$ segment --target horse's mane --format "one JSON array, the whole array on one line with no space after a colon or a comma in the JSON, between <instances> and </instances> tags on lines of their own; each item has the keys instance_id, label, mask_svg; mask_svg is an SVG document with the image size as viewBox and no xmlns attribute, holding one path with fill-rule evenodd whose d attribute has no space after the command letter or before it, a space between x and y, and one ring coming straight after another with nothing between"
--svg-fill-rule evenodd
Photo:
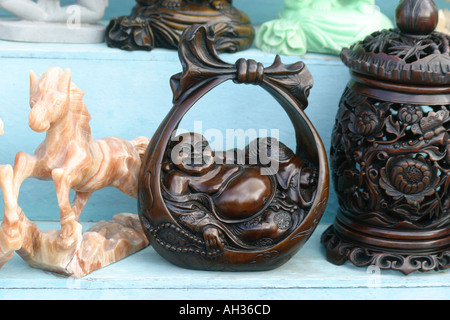
<instances>
[{"instance_id":1,"label":"horse's mane","mask_svg":"<svg viewBox=\"0 0 450 320\"><path fill-rule=\"evenodd\" d=\"M71 83L70 90L70 110L74 118L80 126L85 128L86 130L90 130L89 124L91 117L84 102L83 101L83 97L85 93L81 90L73 83Z\"/></svg>"}]
</instances>

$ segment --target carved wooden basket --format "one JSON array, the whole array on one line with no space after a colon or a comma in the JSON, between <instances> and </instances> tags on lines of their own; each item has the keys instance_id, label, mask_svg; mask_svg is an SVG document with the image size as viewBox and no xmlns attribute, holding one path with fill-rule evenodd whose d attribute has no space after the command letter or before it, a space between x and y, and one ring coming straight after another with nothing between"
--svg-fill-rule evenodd
<instances>
[{"instance_id":1,"label":"carved wooden basket","mask_svg":"<svg viewBox=\"0 0 450 320\"><path fill-rule=\"evenodd\" d=\"M449 36L433 31L437 24L438 9L432 0L404 0L399 4L396 14L398 29L379 31L340 53L343 61L351 70L352 79L348 85L341 100L333 135L330 161L336 190L341 205L335 223L322 237L322 242L326 246L328 259L333 263L342 264L348 259L357 266L375 265L383 269L397 269L407 274L416 270L424 271L441 269L450 267L450 79Z\"/></svg>"},{"instance_id":2,"label":"carved wooden basket","mask_svg":"<svg viewBox=\"0 0 450 320\"><path fill-rule=\"evenodd\" d=\"M287 262L307 241L317 226L324 212L328 198L329 180L326 154L322 143L315 129L303 111L307 105L307 97L312 86L312 77L302 62L291 65L283 65L278 57L273 65L265 69L262 65L252 60L239 59L235 65L224 62L218 58L214 45L214 33L212 28L195 25L184 32L179 50L183 72L172 77L171 83L174 94L174 106L156 132L147 150L141 170L139 184L139 213L145 232L156 251L169 261L181 267L206 270L253 271L273 269ZM211 90L227 80L242 83L259 85L270 93L282 106L294 125L296 133L297 149L295 154L281 143L278 149L274 149L274 141L267 145L264 154L274 158L277 153L279 168L277 172L262 174L264 166L259 163L237 163L217 164L211 161L213 153L204 139L196 134L187 134L181 137L190 143L183 159L185 145L172 141L172 135L185 115L195 103ZM246 148L246 157L263 145L254 143ZM186 164L182 160L200 157L204 159L197 165Z\"/></svg>"}]
</instances>

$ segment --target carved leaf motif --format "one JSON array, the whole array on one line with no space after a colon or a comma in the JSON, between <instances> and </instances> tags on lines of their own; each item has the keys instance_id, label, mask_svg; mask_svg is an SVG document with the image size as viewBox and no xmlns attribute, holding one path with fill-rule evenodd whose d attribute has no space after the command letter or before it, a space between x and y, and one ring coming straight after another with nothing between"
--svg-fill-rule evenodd
<instances>
[{"instance_id":1,"label":"carved leaf motif","mask_svg":"<svg viewBox=\"0 0 450 320\"><path fill-rule=\"evenodd\" d=\"M221 60L218 56L215 46L215 38L213 29L202 25L195 25L187 29L182 37L184 39L179 48L179 54L183 68L183 72L172 77L171 82L172 88L174 95L174 101L177 101L185 92L189 92L206 83L217 79L220 81L233 80L238 83L241 83L240 78L249 80L243 83L260 84L264 87L264 83L269 83L273 86L287 88L294 98L300 103L303 108L307 108L309 91L313 85L312 77L303 62L299 62L289 65L282 64L280 56L276 56L274 63L269 67L265 69L254 61L250 60L246 61L248 66L242 70L238 65L242 65L242 59L235 64L230 64ZM249 65L255 66L256 71L252 71ZM247 74L241 74L241 72L247 72ZM262 83L258 80L262 77Z\"/></svg>"},{"instance_id":2,"label":"carved leaf motif","mask_svg":"<svg viewBox=\"0 0 450 320\"><path fill-rule=\"evenodd\" d=\"M394 120L392 115L391 115L386 122L386 131L393 134L397 136L399 136L401 135L401 131L399 122Z\"/></svg>"},{"instance_id":3,"label":"carved leaf motif","mask_svg":"<svg viewBox=\"0 0 450 320\"><path fill-rule=\"evenodd\" d=\"M312 77L302 61L290 65L286 65L281 62L281 58L277 55L273 64L273 65L265 69L266 81L282 86L282 85L286 86L293 96L300 102L304 109L308 106L308 100L309 92L313 85Z\"/></svg>"},{"instance_id":4,"label":"carved leaf motif","mask_svg":"<svg viewBox=\"0 0 450 320\"><path fill-rule=\"evenodd\" d=\"M363 45L368 48L369 52L379 53L384 52L385 49L390 42L392 40L397 36L395 33L391 32L388 30L382 30L384 31L374 33L364 40Z\"/></svg>"},{"instance_id":5,"label":"carved leaf motif","mask_svg":"<svg viewBox=\"0 0 450 320\"><path fill-rule=\"evenodd\" d=\"M397 41L392 41L392 45L389 49L390 53L399 57L403 59L403 61L407 61L414 56L416 61L421 59L422 57L427 55L427 49L432 45L429 43L423 44L423 40L416 43L401 42Z\"/></svg>"},{"instance_id":6,"label":"carved leaf motif","mask_svg":"<svg viewBox=\"0 0 450 320\"><path fill-rule=\"evenodd\" d=\"M434 146L428 146L424 148L423 147L422 151L428 154L431 160L435 161L439 161L443 159L446 155L446 152L441 152L438 147Z\"/></svg>"},{"instance_id":7,"label":"carved leaf motif","mask_svg":"<svg viewBox=\"0 0 450 320\"><path fill-rule=\"evenodd\" d=\"M182 37L185 41L182 42L179 47L179 56L183 68L183 72L172 77L171 82L172 88L174 95L174 101L178 100L183 93L198 85L205 80L221 74L231 74L233 66L223 61L219 58L214 46L214 41L215 37L213 29L202 26L194 25L193 27L186 29Z\"/></svg>"}]
</instances>

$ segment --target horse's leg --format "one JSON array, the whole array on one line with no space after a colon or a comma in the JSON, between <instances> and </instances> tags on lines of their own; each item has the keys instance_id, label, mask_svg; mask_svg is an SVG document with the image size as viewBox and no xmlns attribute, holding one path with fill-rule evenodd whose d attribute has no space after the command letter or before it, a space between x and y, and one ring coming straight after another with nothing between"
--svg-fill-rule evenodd
<instances>
[{"instance_id":1,"label":"horse's leg","mask_svg":"<svg viewBox=\"0 0 450 320\"><path fill-rule=\"evenodd\" d=\"M19 215L17 201L13 194L13 170L11 166L7 165L2 165L0 168L0 188L2 191L5 205L3 221L0 230L0 268L10 259L15 251L20 249L22 245L22 238L20 232L19 219Z\"/></svg>"},{"instance_id":2,"label":"horse's leg","mask_svg":"<svg viewBox=\"0 0 450 320\"><path fill-rule=\"evenodd\" d=\"M19 195L20 188L24 180L30 177L38 177L42 176L37 169L37 157L34 155L29 155L22 151L21 151L15 156L14 173L13 183L14 191L14 195L17 200Z\"/></svg>"},{"instance_id":3,"label":"horse's leg","mask_svg":"<svg viewBox=\"0 0 450 320\"><path fill-rule=\"evenodd\" d=\"M82 226L77 221L76 215L71 205L69 196L71 187L71 177L69 171L65 169L56 169L52 171L52 176L55 186L57 195L57 199L60 210L60 217L61 229L59 235L58 243L62 249L67 249L73 246L82 233Z\"/></svg>"},{"instance_id":4,"label":"horse's leg","mask_svg":"<svg viewBox=\"0 0 450 320\"><path fill-rule=\"evenodd\" d=\"M75 215L76 221L78 221L82 211L87 203L92 194L92 192L78 192L77 190L74 201L72 203L72 210L74 211Z\"/></svg>"},{"instance_id":5,"label":"horse's leg","mask_svg":"<svg viewBox=\"0 0 450 320\"><path fill-rule=\"evenodd\" d=\"M17 213L18 206L17 199L14 194L13 187L13 179L14 175L12 166L6 165L2 165L0 168L0 189L2 190L5 209L3 220L3 225L9 226L8 227L13 230L16 230L19 217ZM10 236L14 236L12 233Z\"/></svg>"}]
</instances>

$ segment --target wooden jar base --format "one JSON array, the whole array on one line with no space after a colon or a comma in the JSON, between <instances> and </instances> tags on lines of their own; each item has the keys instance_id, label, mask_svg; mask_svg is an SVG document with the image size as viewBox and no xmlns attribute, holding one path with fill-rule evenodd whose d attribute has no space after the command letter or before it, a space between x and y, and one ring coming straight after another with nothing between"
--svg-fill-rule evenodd
<instances>
[{"instance_id":1,"label":"wooden jar base","mask_svg":"<svg viewBox=\"0 0 450 320\"><path fill-rule=\"evenodd\" d=\"M437 271L450 268L450 229L436 229L428 231L414 232L403 230L396 230L380 228L376 228L355 223L340 212L333 225L328 228L322 236L321 243L325 246L327 259L331 263L338 265L344 264L347 260L359 267L376 266L383 270L395 270L400 271L407 275L415 271Z\"/></svg>"}]
</instances>

